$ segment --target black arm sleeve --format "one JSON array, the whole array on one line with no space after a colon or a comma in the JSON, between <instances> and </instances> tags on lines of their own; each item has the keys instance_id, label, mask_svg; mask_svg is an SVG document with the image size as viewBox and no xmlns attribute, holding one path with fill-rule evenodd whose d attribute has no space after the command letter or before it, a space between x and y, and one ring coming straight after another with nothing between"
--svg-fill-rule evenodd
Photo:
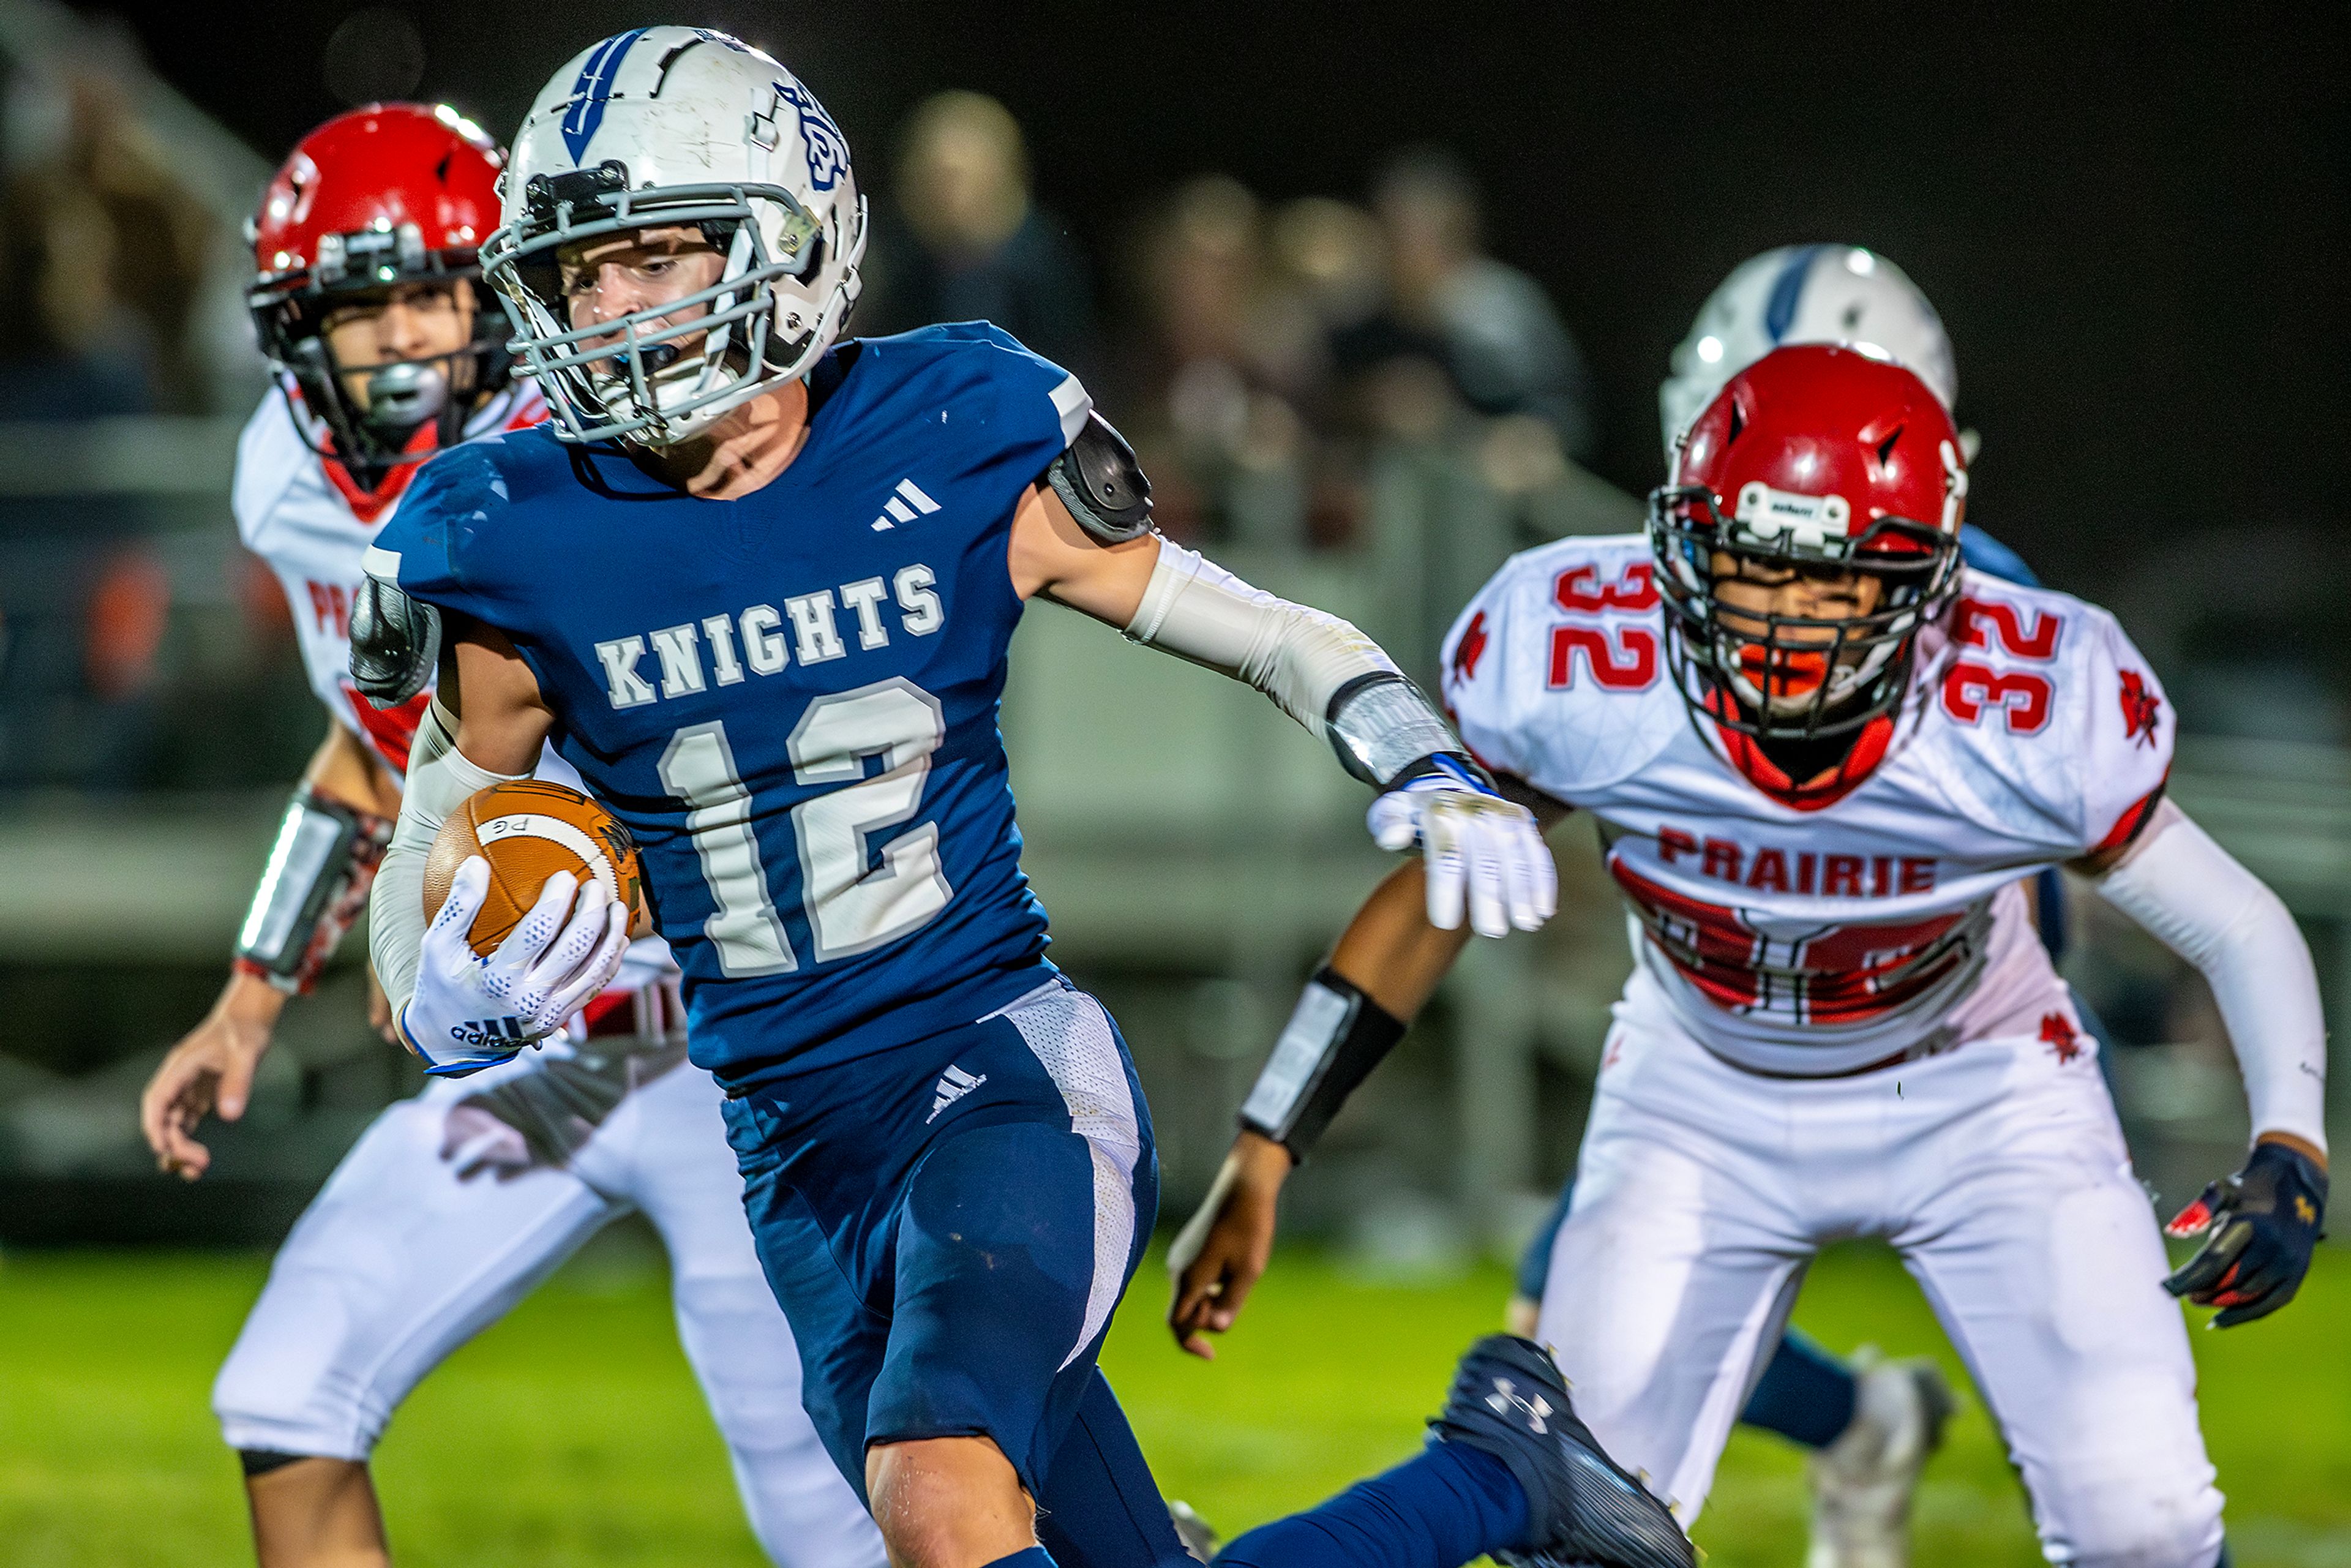
<instances>
[{"instance_id":1,"label":"black arm sleeve","mask_svg":"<svg viewBox=\"0 0 2351 1568\"><path fill-rule=\"evenodd\" d=\"M1311 978L1240 1113L1240 1125L1282 1144L1300 1163L1351 1093L1402 1039L1407 1026L1378 1006L1369 996L1326 966Z\"/></svg>"}]
</instances>

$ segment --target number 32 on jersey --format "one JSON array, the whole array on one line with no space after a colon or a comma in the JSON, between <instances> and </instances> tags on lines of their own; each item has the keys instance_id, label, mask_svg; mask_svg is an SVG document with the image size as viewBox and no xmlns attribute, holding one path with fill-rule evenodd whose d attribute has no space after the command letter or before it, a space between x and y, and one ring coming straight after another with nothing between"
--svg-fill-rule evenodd
<instances>
[{"instance_id":1,"label":"number 32 on jersey","mask_svg":"<svg viewBox=\"0 0 2351 1568\"><path fill-rule=\"evenodd\" d=\"M1996 668L1979 656L1962 656L1951 664L1939 685L1942 706L1954 719L1970 725L1980 724L1990 711L1999 711L2008 734L2036 734L2048 724L2053 702L2053 688L2048 674L2037 669ZM2064 624L2061 618L2046 609L2036 614L2029 630L2015 607L2002 601L1961 600L1955 617L1957 643L1963 648L1997 650L2013 659L2044 666L2054 660Z\"/></svg>"},{"instance_id":2,"label":"number 32 on jersey","mask_svg":"<svg viewBox=\"0 0 2351 1568\"><path fill-rule=\"evenodd\" d=\"M1596 622L1573 622L1555 627L1551 637L1547 686L1557 691L1573 685L1580 663L1597 685L1607 690L1644 690L1656 682L1658 669L1658 639L1656 631L1643 622L1603 618ZM1613 612L1644 614L1660 603L1651 562L1630 564L1614 582L1602 583L1596 567L1583 563L1562 573L1553 583L1552 599L1556 609L1581 616L1605 617Z\"/></svg>"},{"instance_id":3,"label":"number 32 on jersey","mask_svg":"<svg viewBox=\"0 0 2351 1568\"><path fill-rule=\"evenodd\" d=\"M944 716L937 699L902 677L819 698L810 703L786 743L796 782L804 786L841 785L794 805L790 812L799 862L802 899L819 964L866 951L913 932L935 917L954 895L940 862L937 825L926 822L893 840L869 869L868 835L910 821L919 808L933 754L945 739ZM722 721L711 721L677 730L657 766L663 787L688 807L686 825L716 909L704 924L726 975L737 977L791 972L800 967L774 902L752 820L750 790L741 778ZM865 758L881 757L883 771L865 779Z\"/></svg>"}]
</instances>

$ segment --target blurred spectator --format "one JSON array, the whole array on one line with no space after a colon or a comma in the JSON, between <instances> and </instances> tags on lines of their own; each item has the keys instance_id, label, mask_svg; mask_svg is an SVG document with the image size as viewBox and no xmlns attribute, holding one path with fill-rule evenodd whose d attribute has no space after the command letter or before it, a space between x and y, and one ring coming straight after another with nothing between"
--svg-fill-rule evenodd
<instances>
[{"instance_id":1,"label":"blurred spectator","mask_svg":"<svg viewBox=\"0 0 2351 1568\"><path fill-rule=\"evenodd\" d=\"M1132 435L1154 480L1159 517L1178 537L1300 548L1306 543L1307 427L1299 408L1314 398L1322 378L1320 329L1307 301L1270 266L1262 210L1253 194L1230 177L1212 174L1185 184L1145 230L1137 265L1150 338L1139 361Z\"/></svg>"},{"instance_id":2,"label":"blurred spectator","mask_svg":"<svg viewBox=\"0 0 2351 1568\"><path fill-rule=\"evenodd\" d=\"M857 323L861 330L885 334L940 321L986 319L1006 329L1036 351L1087 377L1096 367L1093 306L1086 263L1060 221L1034 206L1023 134L1010 113L994 99L964 90L936 93L914 110L901 136L893 204L884 211L872 273L872 290Z\"/></svg>"},{"instance_id":3,"label":"blurred spectator","mask_svg":"<svg viewBox=\"0 0 2351 1568\"><path fill-rule=\"evenodd\" d=\"M1434 434L1442 415L1439 386L1479 415L1530 415L1549 423L1568 456L1586 457L1595 443L1588 377L1581 354L1540 287L1531 277L1482 253L1478 196L1466 172L1446 153L1422 149L1400 156L1374 185L1374 206L1387 247L1388 298L1384 308L1338 335L1335 347L1341 371L1367 387L1372 423L1389 433L1422 440Z\"/></svg>"},{"instance_id":4,"label":"blurred spectator","mask_svg":"<svg viewBox=\"0 0 2351 1568\"><path fill-rule=\"evenodd\" d=\"M163 150L138 117L123 85L106 71L72 69L51 80L16 83L16 127L32 131L31 145L16 147L4 203L7 232L0 259L0 313L8 329L0 361L0 419L51 419L202 408L206 383L189 340L214 225L173 177Z\"/></svg>"},{"instance_id":5,"label":"blurred spectator","mask_svg":"<svg viewBox=\"0 0 2351 1568\"><path fill-rule=\"evenodd\" d=\"M1361 207L1328 197L1308 196L1288 202L1276 213L1272 224L1272 246L1276 260L1327 333L1336 333L1361 325L1379 310L1385 298L1385 243L1376 222Z\"/></svg>"}]
</instances>

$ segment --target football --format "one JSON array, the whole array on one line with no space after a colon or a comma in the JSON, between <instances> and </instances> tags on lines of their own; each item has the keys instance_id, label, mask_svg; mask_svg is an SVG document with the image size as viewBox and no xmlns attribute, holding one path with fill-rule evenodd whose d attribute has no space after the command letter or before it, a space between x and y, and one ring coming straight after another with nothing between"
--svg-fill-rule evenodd
<instances>
[{"instance_id":1,"label":"football","mask_svg":"<svg viewBox=\"0 0 2351 1568\"><path fill-rule=\"evenodd\" d=\"M601 804L577 789L533 779L496 784L474 793L448 818L434 841L424 872L423 902L427 920L439 911L464 861L478 853L490 864L490 889L467 936L473 950L486 956L495 950L536 902L548 877L561 870L584 882L592 878L629 907L633 930L645 927L638 852L629 831Z\"/></svg>"}]
</instances>

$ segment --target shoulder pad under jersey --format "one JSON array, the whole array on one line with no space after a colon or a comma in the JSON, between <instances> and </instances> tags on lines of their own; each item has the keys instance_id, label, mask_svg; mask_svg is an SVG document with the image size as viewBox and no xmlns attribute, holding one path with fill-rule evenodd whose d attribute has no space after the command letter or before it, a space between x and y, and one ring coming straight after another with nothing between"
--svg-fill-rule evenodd
<instances>
[{"instance_id":1,"label":"shoulder pad under jersey","mask_svg":"<svg viewBox=\"0 0 2351 1568\"><path fill-rule=\"evenodd\" d=\"M1491 770L1518 776L1554 798L1575 805L1587 793L1636 772L1687 727L1687 716L1667 668L1653 558L1645 537L1630 535L1566 538L1512 556L1465 608L1443 643L1441 678L1446 707L1463 740Z\"/></svg>"},{"instance_id":2,"label":"shoulder pad under jersey","mask_svg":"<svg viewBox=\"0 0 2351 1568\"><path fill-rule=\"evenodd\" d=\"M433 605L412 598L392 584L370 575L361 579L352 603L350 620L350 672L354 686L378 708L392 708L413 699L427 686L437 664L441 634L440 615Z\"/></svg>"},{"instance_id":3,"label":"shoulder pad under jersey","mask_svg":"<svg viewBox=\"0 0 2351 1568\"><path fill-rule=\"evenodd\" d=\"M1152 513L1151 488L1130 444L1098 412L1090 412L1071 443L1047 468L1049 483L1082 529L1105 544L1122 543L1149 531Z\"/></svg>"}]
</instances>

